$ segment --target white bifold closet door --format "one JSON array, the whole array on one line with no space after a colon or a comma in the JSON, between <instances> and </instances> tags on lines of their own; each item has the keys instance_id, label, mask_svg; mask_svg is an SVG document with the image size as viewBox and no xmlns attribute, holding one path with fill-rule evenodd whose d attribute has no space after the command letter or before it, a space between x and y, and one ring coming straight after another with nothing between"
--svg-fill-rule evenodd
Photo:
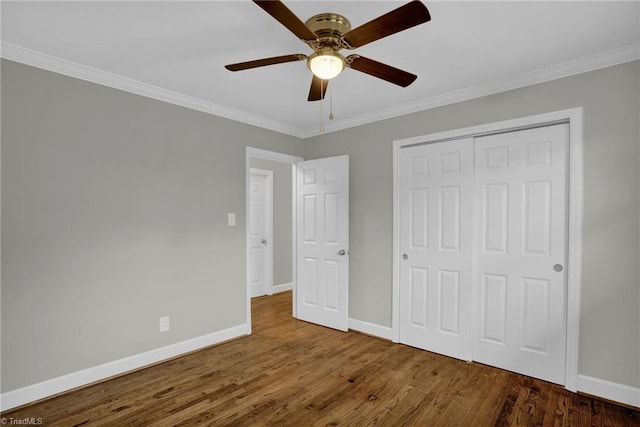
<instances>
[{"instance_id":1,"label":"white bifold closet door","mask_svg":"<svg viewBox=\"0 0 640 427\"><path fill-rule=\"evenodd\" d=\"M568 125L563 124L494 135L402 148L399 155L400 247L399 342L466 360L472 360L564 385L566 333L566 274L565 270L567 225L567 159Z\"/></svg>"},{"instance_id":2,"label":"white bifold closet door","mask_svg":"<svg viewBox=\"0 0 640 427\"><path fill-rule=\"evenodd\" d=\"M568 125L564 124L483 137L475 139L476 171L476 183L475 190L477 211L476 224L478 232L476 256L477 261L475 294L476 310L473 350L474 360L563 385L565 380L566 328L566 275L564 269L566 255L567 223L566 156L568 136Z\"/></svg>"},{"instance_id":3,"label":"white bifold closet door","mask_svg":"<svg viewBox=\"0 0 640 427\"><path fill-rule=\"evenodd\" d=\"M400 271L400 285L399 342L466 360L471 360L471 283L472 279L471 256L473 246L472 231L473 139L464 139L441 144L430 144L400 150L400 249L402 256Z\"/></svg>"}]
</instances>

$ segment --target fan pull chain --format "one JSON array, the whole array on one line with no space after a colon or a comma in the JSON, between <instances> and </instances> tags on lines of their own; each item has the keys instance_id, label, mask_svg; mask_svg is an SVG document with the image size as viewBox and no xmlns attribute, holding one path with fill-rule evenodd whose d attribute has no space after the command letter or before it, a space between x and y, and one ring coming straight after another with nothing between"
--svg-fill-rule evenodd
<instances>
[{"instance_id":1,"label":"fan pull chain","mask_svg":"<svg viewBox=\"0 0 640 427\"><path fill-rule=\"evenodd\" d=\"M329 88L330 96L330 109L329 120L333 120L334 119L333 110L333 101L332 90L333 84L332 87Z\"/></svg>"},{"instance_id":2,"label":"fan pull chain","mask_svg":"<svg viewBox=\"0 0 640 427\"><path fill-rule=\"evenodd\" d=\"M323 93L324 95L323 89L323 85L324 81L320 78L320 95L321 99L320 108L320 132L324 132L325 130L323 123L323 110L324 98Z\"/></svg>"}]
</instances>

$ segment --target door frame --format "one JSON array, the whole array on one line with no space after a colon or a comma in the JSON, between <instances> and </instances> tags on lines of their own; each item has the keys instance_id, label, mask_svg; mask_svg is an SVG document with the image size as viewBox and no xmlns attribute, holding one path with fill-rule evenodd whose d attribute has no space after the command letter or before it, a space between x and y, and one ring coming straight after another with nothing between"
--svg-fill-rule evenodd
<instances>
[{"instance_id":1,"label":"door frame","mask_svg":"<svg viewBox=\"0 0 640 427\"><path fill-rule=\"evenodd\" d=\"M296 216L295 190L296 188L296 171L295 164L304 159L301 157L247 146L245 150L245 258L246 290L246 316L247 334L251 334L252 330L251 313L251 299L250 268L249 260L250 255L249 232L249 208L250 186L250 164L252 158L270 160L290 164L292 165L292 187L291 191L292 197L292 274L293 302L293 315L296 315L295 295L296 289Z\"/></svg>"},{"instance_id":2,"label":"door frame","mask_svg":"<svg viewBox=\"0 0 640 427\"><path fill-rule=\"evenodd\" d=\"M265 295L273 295L273 234L274 230L273 217L273 196L273 171L255 168L250 168L250 176L264 177L266 185L264 192L265 209L263 213L264 217L265 228L264 233L267 243L264 254L263 271L263 290ZM251 222L250 214L251 210L247 208L247 237L249 237L249 226ZM250 276L247 276L247 281L250 282Z\"/></svg>"},{"instance_id":3,"label":"door frame","mask_svg":"<svg viewBox=\"0 0 640 427\"><path fill-rule=\"evenodd\" d=\"M399 150L404 147L455 140L467 137L477 137L520 130L561 123L569 123L569 129L567 187L568 195L567 278L566 342L565 373L565 388L573 392L577 392L578 368L578 352L582 254L583 214L583 107L574 108L491 123L393 141L393 235L392 341L397 343L399 339L399 319L400 263L400 225Z\"/></svg>"}]
</instances>

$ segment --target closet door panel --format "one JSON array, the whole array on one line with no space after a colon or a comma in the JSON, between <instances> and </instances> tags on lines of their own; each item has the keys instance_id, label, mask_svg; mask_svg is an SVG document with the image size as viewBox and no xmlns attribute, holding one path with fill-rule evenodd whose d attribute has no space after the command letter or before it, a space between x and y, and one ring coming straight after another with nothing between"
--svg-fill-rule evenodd
<instances>
[{"instance_id":1,"label":"closet door panel","mask_svg":"<svg viewBox=\"0 0 640 427\"><path fill-rule=\"evenodd\" d=\"M471 357L471 279L472 224L473 140L468 138L463 140L405 148L400 150L400 246L402 255L400 277L400 310L399 341L406 344L469 361Z\"/></svg>"}]
</instances>

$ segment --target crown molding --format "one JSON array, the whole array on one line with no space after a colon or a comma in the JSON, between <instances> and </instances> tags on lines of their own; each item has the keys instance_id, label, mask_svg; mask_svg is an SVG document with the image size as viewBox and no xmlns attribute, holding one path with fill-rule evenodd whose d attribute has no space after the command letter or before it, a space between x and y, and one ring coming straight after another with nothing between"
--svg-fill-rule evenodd
<instances>
[{"instance_id":1,"label":"crown molding","mask_svg":"<svg viewBox=\"0 0 640 427\"><path fill-rule=\"evenodd\" d=\"M427 98L413 102L334 122L321 133L315 127L304 130L302 138L308 138L400 116L414 113L511 90L596 70L633 61L640 59L640 42L631 45L590 56L539 69L512 77Z\"/></svg>"},{"instance_id":2,"label":"crown molding","mask_svg":"<svg viewBox=\"0 0 640 427\"><path fill-rule=\"evenodd\" d=\"M300 129L278 122L194 97L97 69L73 62L7 42L2 41L1 46L0 57L17 62L102 85L199 111L232 120L289 135L302 138L304 133Z\"/></svg>"},{"instance_id":3,"label":"crown molding","mask_svg":"<svg viewBox=\"0 0 640 427\"><path fill-rule=\"evenodd\" d=\"M640 59L640 43L634 44L587 57L536 70L512 77L435 96L342 120L334 121L323 133L314 128L301 129L279 122L190 96L69 61L3 41L1 45L0 57L25 64L147 97L277 132L304 139L405 115L494 94L633 61Z\"/></svg>"}]
</instances>

